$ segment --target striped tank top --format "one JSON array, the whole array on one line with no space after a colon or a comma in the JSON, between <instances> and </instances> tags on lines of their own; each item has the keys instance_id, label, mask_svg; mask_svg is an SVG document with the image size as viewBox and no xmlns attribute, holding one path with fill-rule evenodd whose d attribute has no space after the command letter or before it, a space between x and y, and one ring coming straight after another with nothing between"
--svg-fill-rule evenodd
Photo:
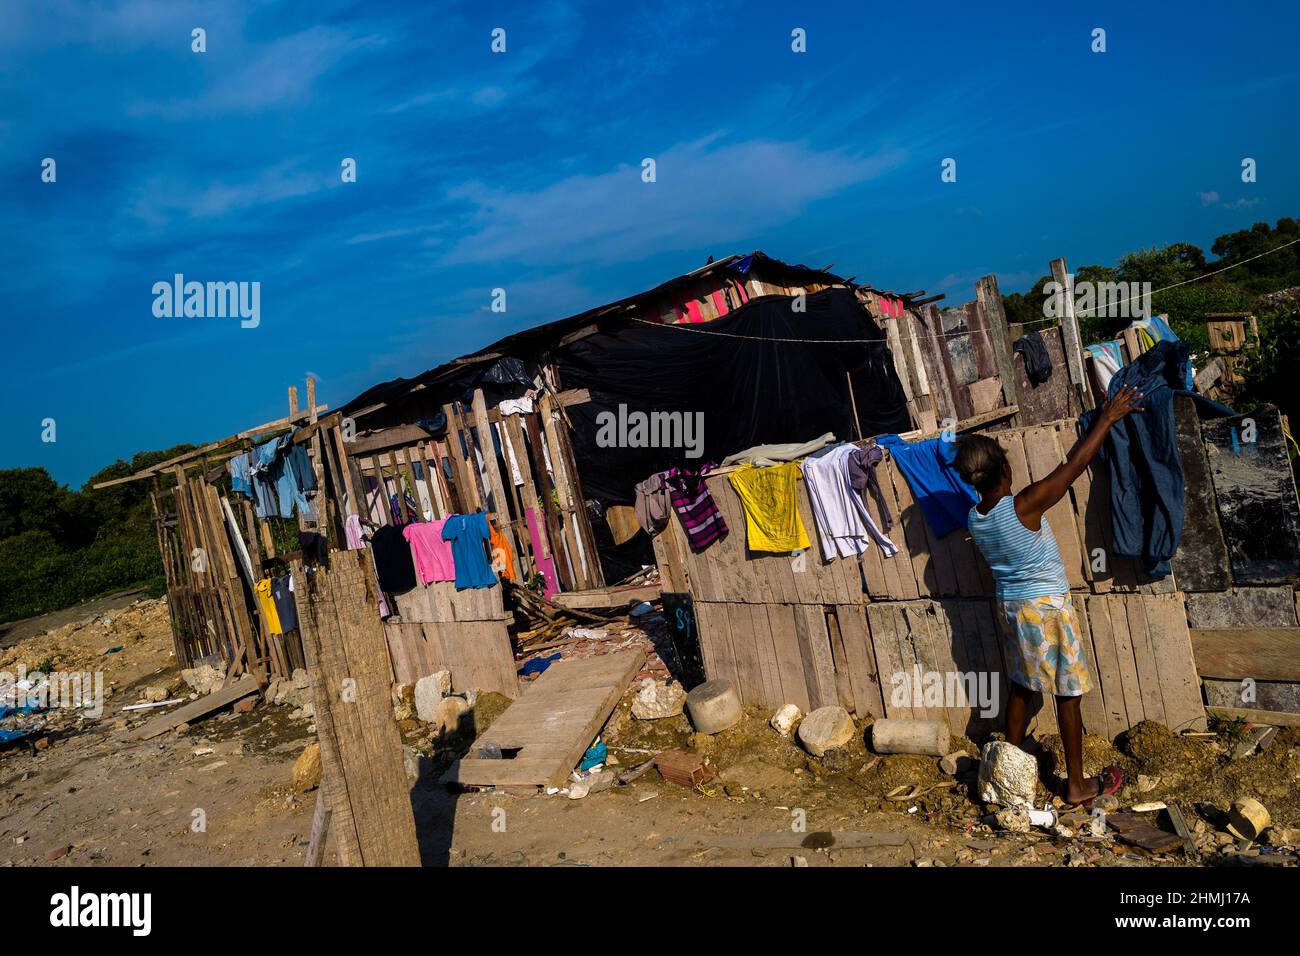
<instances>
[{"instance_id":1,"label":"striped tank top","mask_svg":"<svg viewBox=\"0 0 1300 956\"><path fill-rule=\"evenodd\" d=\"M1016 513L1013 495L1005 495L985 516L972 506L968 516L968 526L972 536L988 564L997 584L997 597L1001 600L1018 600L1065 594L1069 592L1069 585L1057 543L1046 516L1041 519L1040 528L1036 533L1025 527Z\"/></svg>"}]
</instances>

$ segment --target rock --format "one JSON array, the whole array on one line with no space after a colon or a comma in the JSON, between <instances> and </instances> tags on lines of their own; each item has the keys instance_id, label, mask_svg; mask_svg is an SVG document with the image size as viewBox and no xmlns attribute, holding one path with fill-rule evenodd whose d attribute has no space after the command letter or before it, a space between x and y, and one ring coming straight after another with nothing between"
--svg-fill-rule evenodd
<instances>
[{"instance_id":1,"label":"rock","mask_svg":"<svg viewBox=\"0 0 1300 956\"><path fill-rule=\"evenodd\" d=\"M1160 783L1160 776L1150 776L1143 774L1138 774L1137 779L1137 788L1140 793L1148 793L1155 789Z\"/></svg>"},{"instance_id":2,"label":"rock","mask_svg":"<svg viewBox=\"0 0 1300 956\"><path fill-rule=\"evenodd\" d=\"M169 693L166 688L155 686L147 686L142 693L143 699L147 702L160 702L168 699Z\"/></svg>"},{"instance_id":3,"label":"rock","mask_svg":"<svg viewBox=\"0 0 1300 956\"><path fill-rule=\"evenodd\" d=\"M441 701L451 692L451 677L449 671L443 670L421 678L416 683L414 689L414 700L415 712L419 719L429 723L436 723L438 708Z\"/></svg>"},{"instance_id":4,"label":"rock","mask_svg":"<svg viewBox=\"0 0 1300 956\"><path fill-rule=\"evenodd\" d=\"M985 745L982 752L979 776L979 795L981 800L987 803L995 803L1005 807L1032 806L1037 780L1037 762L1020 748L1004 741L991 741Z\"/></svg>"},{"instance_id":5,"label":"rock","mask_svg":"<svg viewBox=\"0 0 1300 956\"><path fill-rule=\"evenodd\" d=\"M978 763L977 759L962 751L955 751L941 758L939 766L941 772L951 776L956 776L975 769Z\"/></svg>"},{"instance_id":6,"label":"rock","mask_svg":"<svg viewBox=\"0 0 1300 956\"><path fill-rule=\"evenodd\" d=\"M225 682L225 669L211 664L195 662L197 666L181 670L181 677L198 695L205 695L223 687Z\"/></svg>"},{"instance_id":7,"label":"rock","mask_svg":"<svg viewBox=\"0 0 1300 956\"><path fill-rule=\"evenodd\" d=\"M1032 826L1026 806L1017 805L998 810L994 816L996 824L1003 829L1012 832L1026 833L1031 831Z\"/></svg>"},{"instance_id":8,"label":"rock","mask_svg":"<svg viewBox=\"0 0 1300 956\"><path fill-rule=\"evenodd\" d=\"M782 737L789 737L802 716L802 712L796 704L786 704L775 712L769 723Z\"/></svg>"},{"instance_id":9,"label":"rock","mask_svg":"<svg viewBox=\"0 0 1300 956\"><path fill-rule=\"evenodd\" d=\"M292 674L292 684L295 689L302 690L308 689L311 685L309 672L305 669L301 668L296 668Z\"/></svg>"},{"instance_id":10,"label":"rock","mask_svg":"<svg viewBox=\"0 0 1300 956\"><path fill-rule=\"evenodd\" d=\"M703 683L691 690L686 699L686 707L692 724L698 733L715 734L728 729L740 721L742 713L739 697L729 681L718 679Z\"/></svg>"},{"instance_id":11,"label":"rock","mask_svg":"<svg viewBox=\"0 0 1300 956\"><path fill-rule=\"evenodd\" d=\"M1265 835L1271 846L1300 846L1300 828L1272 828Z\"/></svg>"},{"instance_id":12,"label":"rock","mask_svg":"<svg viewBox=\"0 0 1300 956\"><path fill-rule=\"evenodd\" d=\"M45 853L45 861L53 862L67 855L72 850L71 846L64 845L50 850Z\"/></svg>"},{"instance_id":13,"label":"rock","mask_svg":"<svg viewBox=\"0 0 1300 956\"><path fill-rule=\"evenodd\" d=\"M800 724L798 730L798 739L809 752L820 757L829 750L844 746L854 737L855 729L852 719L844 708L837 705L831 705L816 709L807 715Z\"/></svg>"},{"instance_id":14,"label":"rock","mask_svg":"<svg viewBox=\"0 0 1300 956\"><path fill-rule=\"evenodd\" d=\"M258 695L252 695L236 702L232 708L235 713L246 714L252 712L258 700Z\"/></svg>"},{"instance_id":15,"label":"rock","mask_svg":"<svg viewBox=\"0 0 1300 956\"><path fill-rule=\"evenodd\" d=\"M643 720L659 719L678 716L682 713L687 695L683 687L675 681L662 683L646 677L642 682L640 690L633 701L631 711L633 717Z\"/></svg>"},{"instance_id":16,"label":"rock","mask_svg":"<svg viewBox=\"0 0 1300 956\"><path fill-rule=\"evenodd\" d=\"M470 712L469 704L462 698L458 697L446 697L439 701L435 708L433 718L430 722L433 726L435 732L445 735L451 734L460 730L463 716Z\"/></svg>"},{"instance_id":17,"label":"rock","mask_svg":"<svg viewBox=\"0 0 1300 956\"><path fill-rule=\"evenodd\" d=\"M415 715L414 684L404 683L394 685L392 696L394 718L399 721L409 719Z\"/></svg>"},{"instance_id":18,"label":"rock","mask_svg":"<svg viewBox=\"0 0 1300 956\"><path fill-rule=\"evenodd\" d=\"M309 792L320 785L322 773L320 749L319 744L313 743L307 746L294 763L292 772L293 788L297 791L303 793Z\"/></svg>"}]
</instances>

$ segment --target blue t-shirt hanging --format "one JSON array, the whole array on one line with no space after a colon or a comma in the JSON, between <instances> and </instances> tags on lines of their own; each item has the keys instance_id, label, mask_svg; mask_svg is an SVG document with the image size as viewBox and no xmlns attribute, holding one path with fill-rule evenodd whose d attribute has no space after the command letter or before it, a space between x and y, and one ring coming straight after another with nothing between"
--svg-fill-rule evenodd
<instances>
[{"instance_id":1,"label":"blue t-shirt hanging","mask_svg":"<svg viewBox=\"0 0 1300 956\"><path fill-rule=\"evenodd\" d=\"M897 434L876 436L876 444L887 449L903 474L934 535L941 538L958 528L966 528L969 509L980 500L977 491L959 477L954 465L957 442L938 438L909 444Z\"/></svg>"},{"instance_id":2,"label":"blue t-shirt hanging","mask_svg":"<svg viewBox=\"0 0 1300 956\"><path fill-rule=\"evenodd\" d=\"M442 530L442 538L450 542L455 570L455 585L457 589L484 588L495 585L497 580L488 560L486 546L490 537L490 530L486 515L480 512L467 515L454 515L448 518Z\"/></svg>"}]
</instances>

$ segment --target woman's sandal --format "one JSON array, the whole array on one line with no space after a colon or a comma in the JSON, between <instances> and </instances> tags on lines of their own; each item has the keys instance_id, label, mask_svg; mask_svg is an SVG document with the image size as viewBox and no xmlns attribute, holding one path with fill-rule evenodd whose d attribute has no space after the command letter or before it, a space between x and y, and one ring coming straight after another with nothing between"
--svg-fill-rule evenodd
<instances>
[{"instance_id":1,"label":"woman's sandal","mask_svg":"<svg viewBox=\"0 0 1300 956\"><path fill-rule=\"evenodd\" d=\"M1123 775L1121 769L1115 766L1107 766L1097 778L1100 790L1097 795L1069 805L1090 810L1092 802L1100 797L1115 794L1123 784Z\"/></svg>"}]
</instances>

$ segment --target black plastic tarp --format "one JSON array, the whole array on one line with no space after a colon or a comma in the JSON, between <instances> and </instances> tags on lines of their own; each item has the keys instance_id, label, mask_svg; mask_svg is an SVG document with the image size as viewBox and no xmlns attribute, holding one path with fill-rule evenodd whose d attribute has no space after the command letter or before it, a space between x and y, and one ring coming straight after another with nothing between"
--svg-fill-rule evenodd
<instances>
[{"instance_id":1,"label":"black plastic tarp","mask_svg":"<svg viewBox=\"0 0 1300 956\"><path fill-rule=\"evenodd\" d=\"M796 311L794 296L763 296L717 321L689 326L666 326L637 323L594 334L567 345L554 353L564 389L589 389L593 400L567 408L574 427L574 449L585 494L607 504L632 502L635 484L653 473L676 465L696 468L758 444L807 441L829 431L841 439L859 438L849 394L850 377L863 436L910 429L905 398L881 330L848 289L829 289L806 297L804 311ZM597 442L605 412L618 417L624 404L624 418L654 412L702 413L702 456L688 457L684 448L604 446ZM802 339L813 342L772 341Z\"/></svg>"}]
</instances>

